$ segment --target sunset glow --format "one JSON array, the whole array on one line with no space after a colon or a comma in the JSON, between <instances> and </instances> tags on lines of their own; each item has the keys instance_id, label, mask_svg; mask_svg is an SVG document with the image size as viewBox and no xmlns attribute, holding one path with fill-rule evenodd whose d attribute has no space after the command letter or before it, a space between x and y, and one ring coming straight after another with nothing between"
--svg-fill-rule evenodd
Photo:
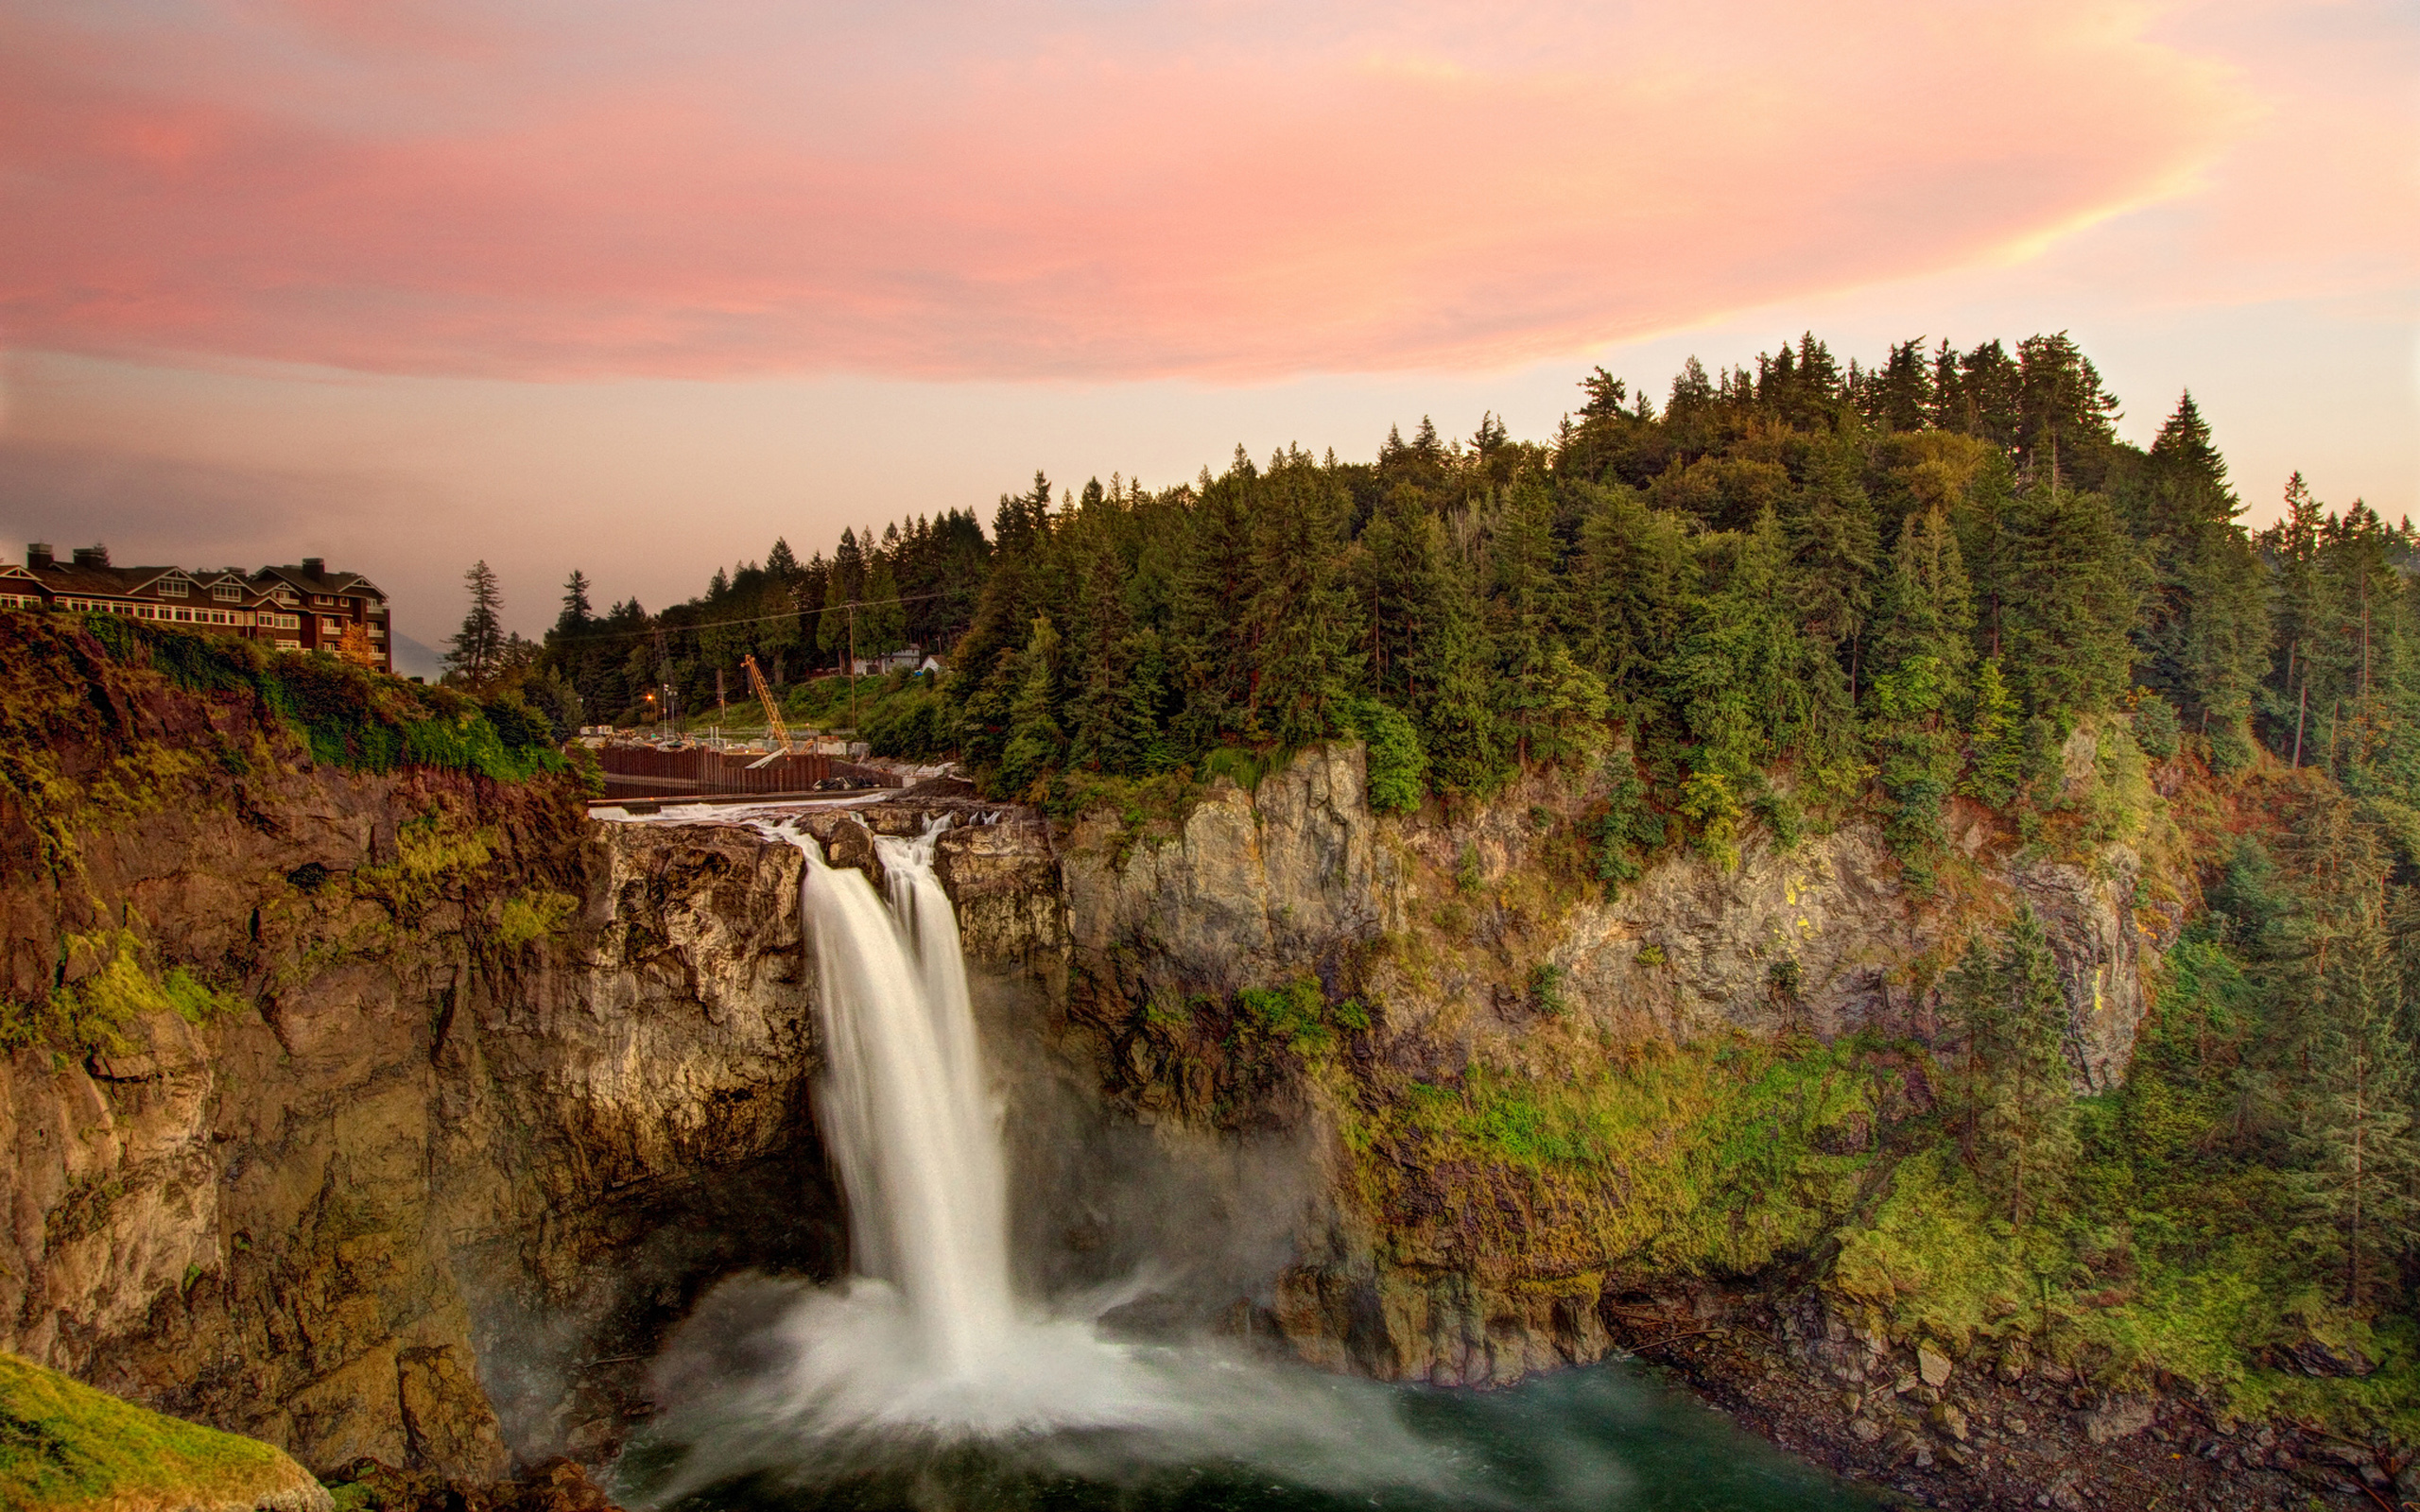
<instances>
[{"instance_id":1,"label":"sunset glow","mask_svg":"<svg viewBox=\"0 0 2420 1512\"><path fill-rule=\"evenodd\" d=\"M911 8L349 0L106 0L0 7L0 338L9 354L0 458L10 528L69 537L105 492L62 478L144 475L152 496L94 519L181 557L226 523L161 479L216 468L340 523L347 498L421 492L433 515L577 491L654 444L629 416L631 382L712 381L726 394L841 385L839 407L984 408L969 382L1066 398L1173 380L1150 404L1176 411L1204 393L1202 438L1078 457L1064 422L951 466L874 500L830 498L853 441L827 435L817 470L748 422L697 486L735 534L698 547L702 558L759 551L778 529L814 542L859 516L980 503L1035 465L1184 472L1224 455L1240 394L1303 381L1340 397L1334 434L1244 435L1249 443L1375 444L1361 417L1381 397L1405 422L1480 394L1540 435L1579 370L1656 342L1632 379L1660 393L1668 342L1747 319L1755 334L1703 341L1708 363L1734 362L1808 325L1858 339L2075 328L2148 425L2186 381L2211 394L2221 445L2258 453L2246 490L2266 500L2277 464L2251 403L2256 350L2128 387L2127 335L2165 320L2273 348L2278 322L2400 334L2400 384L2346 371L2380 428L2408 438L2340 482L2390 510L2420 504L2410 336L2420 209L2413 21L2394 5L1720 4L1684 8L925 3ZM521 400L474 421L447 384L554 385L535 407L590 417L579 455L544 426L500 442ZM336 408L349 425L431 440L399 462L376 440L333 448L308 417ZM468 546L423 562L415 546L390 575L435 588ZM403 549L368 520L329 554ZM259 420L261 384L284 393L344 387Z\"/></svg>"}]
</instances>

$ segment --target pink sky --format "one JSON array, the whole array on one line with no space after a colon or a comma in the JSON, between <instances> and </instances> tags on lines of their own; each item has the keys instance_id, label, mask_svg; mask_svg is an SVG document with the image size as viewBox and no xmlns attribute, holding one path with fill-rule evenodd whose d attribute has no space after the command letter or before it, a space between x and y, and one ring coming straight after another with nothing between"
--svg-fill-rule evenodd
<instances>
[{"instance_id":1,"label":"pink sky","mask_svg":"<svg viewBox=\"0 0 2420 1512\"><path fill-rule=\"evenodd\" d=\"M1040 465L1074 481L1118 468L1164 482L1246 445L1306 444L1366 456L1392 420L1468 431L1483 407L1545 435L1596 361L1660 392L1682 355L1737 363L1811 325L1851 356L1920 333L1965 342L2067 328L2100 360L2140 439L2191 383L2256 509L2298 466L2332 499L2419 510L2420 22L2408 5L1783 4L1754 0L1677 7L1059 3L791 7L742 0L575 5L566 0L0 0L0 528L67 541L106 534L122 559L247 560L313 552L368 570L399 594L405 628L432 639L454 614L452 576L475 555L498 564L524 628L536 628L565 568L657 605L783 533L806 551L845 524L989 502Z\"/></svg>"}]
</instances>

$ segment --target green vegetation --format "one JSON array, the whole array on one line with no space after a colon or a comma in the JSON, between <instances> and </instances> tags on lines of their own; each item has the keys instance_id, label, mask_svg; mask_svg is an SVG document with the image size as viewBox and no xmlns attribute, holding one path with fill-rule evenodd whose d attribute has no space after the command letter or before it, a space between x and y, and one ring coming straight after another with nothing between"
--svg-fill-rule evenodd
<instances>
[{"instance_id":1,"label":"green vegetation","mask_svg":"<svg viewBox=\"0 0 2420 1512\"><path fill-rule=\"evenodd\" d=\"M9 633L19 642L26 677L59 670L60 647L37 647L35 642L82 629L118 667L153 670L182 690L208 695L243 694L293 733L315 762L352 770L382 772L407 765L473 772L501 782L517 782L565 768L548 723L515 696L477 703L452 689L422 687L327 655L279 654L253 641L189 633L115 615L92 613L69 616L9 616ZM231 775L244 775L255 766L254 753L222 742L216 753L218 765ZM17 730L9 735L48 736L23 742L31 750L49 745L58 732ZM199 764L190 750L174 750L165 759Z\"/></svg>"},{"instance_id":2,"label":"green vegetation","mask_svg":"<svg viewBox=\"0 0 2420 1512\"><path fill-rule=\"evenodd\" d=\"M495 941L505 949L516 949L534 940L562 931L579 908L579 900L570 894L549 889L535 889L505 899L500 908Z\"/></svg>"},{"instance_id":3,"label":"green vegetation","mask_svg":"<svg viewBox=\"0 0 2420 1512\"><path fill-rule=\"evenodd\" d=\"M251 1504L255 1498L309 1486L309 1478L282 1452L263 1443L151 1413L9 1353L0 1353L0 1504L31 1512L70 1512L125 1504Z\"/></svg>"},{"instance_id":4,"label":"green vegetation","mask_svg":"<svg viewBox=\"0 0 2420 1512\"><path fill-rule=\"evenodd\" d=\"M0 1004L0 1050L46 1043L69 1046L81 1055L119 1053L128 1047L124 1033L143 1014L173 1011L196 1026L241 1009L237 1000L179 966L160 971L146 964L146 949L133 930L121 929L65 936L60 953L74 980L58 988L42 1004Z\"/></svg>"},{"instance_id":5,"label":"green vegetation","mask_svg":"<svg viewBox=\"0 0 2420 1512\"><path fill-rule=\"evenodd\" d=\"M1736 1040L1676 1048L1599 1046L1569 1075L1540 1075L1474 1064L1455 1084L1414 1083L1370 1119L1357 1143L1383 1158L1365 1162L1363 1180L1387 1207L1441 1212L1429 1221L1444 1232L1502 1236L1499 1250L1599 1266L1635 1263L1680 1274L1743 1276L1806 1248L1847 1214L1869 1162L1876 1069L1855 1044L1825 1048L1806 1040L1770 1045Z\"/></svg>"}]
</instances>

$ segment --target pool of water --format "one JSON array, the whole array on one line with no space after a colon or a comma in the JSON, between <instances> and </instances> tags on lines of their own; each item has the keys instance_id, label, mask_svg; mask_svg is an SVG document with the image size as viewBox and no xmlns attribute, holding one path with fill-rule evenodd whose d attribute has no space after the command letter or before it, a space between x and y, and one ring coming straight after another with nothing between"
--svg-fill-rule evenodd
<instances>
[{"instance_id":1,"label":"pool of water","mask_svg":"<svg viewBox=\"0 0 2420 1512\"><path fill-rule=\"evenodd\" d=\"M1878 1503L1860 1489L1766 1442L1639 1365L1616 1362L1536 1378L1512 1388L1489 1391L1379 1386L1286 1369L1270 1393L1323 1439L1288 1444L1261 1435L1231 1458L1195 1439L1179 1451L1120 1432L1062 1432L950 1442L892 1435L877 1443L803 1439L786 1450L760 1442L753 1469L666 1503L650 1498L648 1486L672 1481L685 1448L661 1440L637 1444L625 1461L620 1490L631 1504L700 1512L866 1512L1016 1509L1119 1512L1334 1512L1375 1508L1407 1512L1516 1508L1551 1512L1869 1512ZM1338 1410L1326 1414L1301 1400L1302 1392L1328 1393Z\"/></svg>"}]
</instances>

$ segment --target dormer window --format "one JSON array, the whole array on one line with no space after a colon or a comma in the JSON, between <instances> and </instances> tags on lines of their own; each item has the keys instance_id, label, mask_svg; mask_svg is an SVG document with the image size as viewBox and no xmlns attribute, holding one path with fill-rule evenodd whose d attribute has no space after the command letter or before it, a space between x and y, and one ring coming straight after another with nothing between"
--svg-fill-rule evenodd
<instances>
[{"instance_id":1,"label":"dormer window","mask_svg":"<svg viewBox=\"0 0 2420 1512\"><path fill-rule=\"evenodd\" d=\"M279 604L290 606L298 603L298 597L290 589L281 586L272 590L272 596Z\"/></svg>"},{"instance_id":2,"label":"dormer window","mask_svg":"<svg viewBox=\"0 0 2420 1512\"><path fill-rule=\"evenodd\" d=\"M160 581L157 585L158 593L164 597L182 598L188 595L188 582L182 579L172 578Z\"/></svg>"},{"instance_id":3,"label":"dormer window","mask_svg":"<svg viewBox=\"0 0 2420 1512\"><path fill-rule=\"evenodd\" d=\"M236 584L220 583L213 586L212 594L215 599L231 602L239 602L242 596L242 588Z\"/></svg>"}]
</instances>

